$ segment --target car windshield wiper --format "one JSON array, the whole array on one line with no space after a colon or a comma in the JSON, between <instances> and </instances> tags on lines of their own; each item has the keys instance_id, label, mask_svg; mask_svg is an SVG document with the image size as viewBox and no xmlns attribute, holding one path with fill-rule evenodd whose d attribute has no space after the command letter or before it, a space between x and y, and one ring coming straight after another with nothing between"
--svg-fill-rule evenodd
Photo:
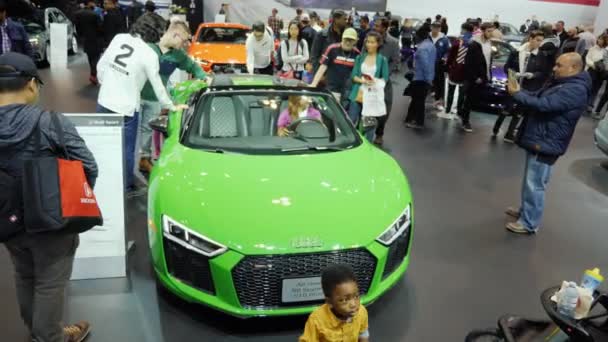
<instances>
[{"instance_id":1,"label":"car windshield wiper","mask_svg":"<svg viewBox=\"0 0 608 342\"><path fill-rule=\"evenodd\" d=\"M341 147L323 146L299 146L301 147L285 148L280 151L283 152L289 152L310 151L322 151L335 152L344 151L349 149L353 146L344 147L346 148Z\"/></svg>"}]
</instances>

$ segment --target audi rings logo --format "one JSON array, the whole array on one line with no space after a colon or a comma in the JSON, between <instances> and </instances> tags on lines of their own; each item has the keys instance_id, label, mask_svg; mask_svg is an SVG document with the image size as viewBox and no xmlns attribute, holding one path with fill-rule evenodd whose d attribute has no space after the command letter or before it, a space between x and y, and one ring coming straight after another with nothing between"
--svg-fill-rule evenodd
<instances>
[{"instance_id":1,"label":"audi rings logo","mask_svg":"<svg viewBox=\"0 0 608 342\"><path fill-rule=\"evenodd\" d=\"M86 181L84 184L84 193L87 198L89 198L93 197L93 192L91 188L90 187Z\"/></svg>"}]
</instances>

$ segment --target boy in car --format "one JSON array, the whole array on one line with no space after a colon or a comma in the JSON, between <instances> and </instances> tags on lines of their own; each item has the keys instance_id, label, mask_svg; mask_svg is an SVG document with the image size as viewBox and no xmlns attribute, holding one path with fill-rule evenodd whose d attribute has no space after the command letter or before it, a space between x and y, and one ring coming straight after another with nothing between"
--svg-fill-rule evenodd
<instances>
[{"instance_id":1,"label":"boy in car","mask_svg":"<svg viewBox=\"0 0 608 342\"><path fill-rule=\"evenodd\" d=\"M326 302L309 316L303 335L299 338L299 342L368 342L369 338L367 310L360 303L360 294L356 277L351 267L347 265L331 265L322 272L321 281Z\"/></svg>"}]
</instances>

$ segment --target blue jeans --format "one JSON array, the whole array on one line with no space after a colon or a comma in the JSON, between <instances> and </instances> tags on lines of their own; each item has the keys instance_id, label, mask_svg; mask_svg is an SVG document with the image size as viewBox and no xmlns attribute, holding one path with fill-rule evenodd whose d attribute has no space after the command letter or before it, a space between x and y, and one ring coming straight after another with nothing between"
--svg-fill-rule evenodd
<instances>
[{"instance_id":1,"label":"blue jeans","mask_svg":"<svg viewBox=\"0 0 608 342\"><path fill-rule=\"evenodd\" d=\"M527 151L524 177L522 185L522 193L519 222L529 231L537 231L543 214L545 199L545 191L549 182L552 170L552 166L538 161L537 156Z\"/></svg>"},{"instance_id":2,"label":"blue jeans","mask_svg":"<svg viewBox=\"0 0 608 342\"><path fill-rule=\"evenodd\" d=\"M360 131L362 132L368 141L373 142L375 133L376 127L367 127L363 128L360 123L362 110L362 105L355 101L350 101L348 107L348 115L350 119L356 127L361 127Z\"/></svg>"},{"instance_id":3,"label":"blue jeans","mask_svg":"<svg viewBox=\"0 0 608 342\"><path fill-rule=\"evenodd\" d=\"M153 101L142 100L141 106L140 117L139 119L140 147L141 158L148 158L152 157L153 153L152 142L152 138L153 130L149 127L149 122L159 116L161 112L161 105L159 102Z\"/></svg>"},{"instance_id":4,"label":"blue jeans","mask_svg":"<svg viewBox=\"0 0 608 342\"><path fill-rule=\"evenodd\" d=\"M135 112L133 116L124 116L123 131L124 140L123 147L123 152L125 160L124 179L125 177L125 186L127 190L134 187L135 150L137 141L138 127L138 121L139 113ZM97 105L97 112L100 113L115 113L114 112L98 104Z\"/></svg>"}]
</instances>

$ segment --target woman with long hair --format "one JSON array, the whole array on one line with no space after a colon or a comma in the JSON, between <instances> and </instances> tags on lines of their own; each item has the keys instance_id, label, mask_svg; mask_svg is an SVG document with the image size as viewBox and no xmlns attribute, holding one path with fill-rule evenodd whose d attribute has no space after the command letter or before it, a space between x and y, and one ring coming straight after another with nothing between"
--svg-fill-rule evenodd
<instances>
[{"instance_id":1,"label":"woman with long hair","mask_svg":"<svg viewBox=\"0 0 608 342\"><path fill-rule=\"evenodd\" d=\"M360 122L364 129L366 137L370 142L374 140L375 125L371 123L375 121L372 117L365 120L360 120L364 104L362 95L364 86L369 87L375 86L377 81L381 79L388 83L389 77L389 70L387 58L380 54L378 52L383 43L383 39L381 35L374 31L368 32L365 42L366 52L357 57L351 76L353 82L353 86L349 98L350 102L348 112L351 121L356 125ZM381 145L383 141L379 140L374 142Z\"/></svg>"},{"instance_id":2,"label":"woman with long hair","mask_svg":"<svg viewBox=\"0 0 608 342\"><path fill-rule=\"evenodd\" d=\"M321 115L319 111L310 105L310 99L303 96L288 96L288 106L279 116L278 122L277 124L279 136L287 136L289 133L288 126L295 121L301 118L308 118L317 120L321 120Z\"/></svg>"},{"instance_id":3,"label":"woman with long hair","mask_svg":"<svg viewBox=\"0 0 608 342\"><path fill-rule=\"evenodd\" d=\"M301 79L302 73L305 69L305 65L309 59L309 48L306 40L302 38L300 23L296 21L291 21L288 26L288 39L281 42L281 47L280 51L283 64L279 77L283 75L289 78Z\"/></svg>"}]
</instances>

